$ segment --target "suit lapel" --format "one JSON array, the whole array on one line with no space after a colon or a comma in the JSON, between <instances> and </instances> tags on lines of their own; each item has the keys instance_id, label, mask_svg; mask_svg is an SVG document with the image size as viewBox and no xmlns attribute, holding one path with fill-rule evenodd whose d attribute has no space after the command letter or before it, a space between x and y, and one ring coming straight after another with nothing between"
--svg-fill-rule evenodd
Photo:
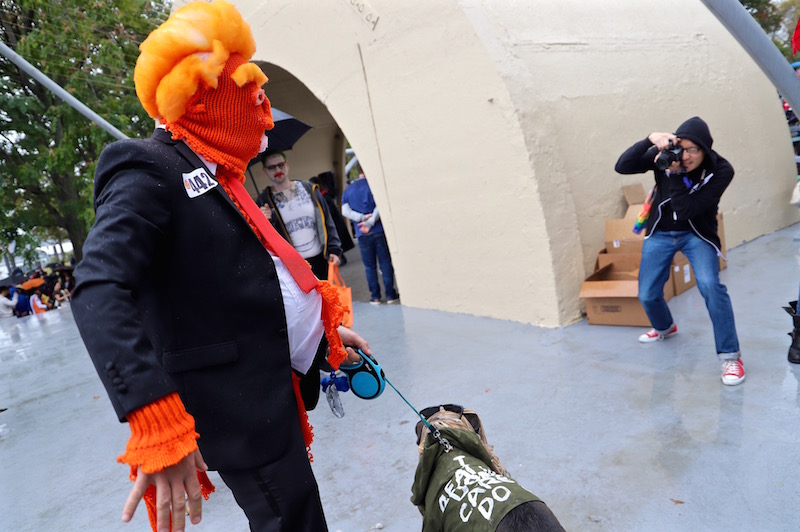
<instances>
[{"instance_id":1,"label":"suit lapel","mask_svg":"<svg viewBox=\"0 0 800 532\"><path fill-rule=\"evenodd\" d=\"M207 171L209 175L213 175L215 180L219 182L215 175L202 160L185 142L172 140L170 136L170 140L173 142L176 149L194 168L203 168ZM216 192L221 195L224 200L244 219L239 210L231 198L227 194L222 186L217 186L211 193Z\"/></svg>"},{"instance_id":2,"label":"suit lapel","mask_svg":"<svg viewBox=\"0 0 800 532\"><path fill-rule=\"evenodd\" d=\"M169 145L172 145L185 160L195 169L204 168L218 182L215 173L211 172L207 165L203 161L185 142L174 140L169 132L163 129L159 128L154 132L154 138ZM213 190L207 193L218 193L249 228L249 223L242 213L221 185L217 185Z\"/></svg>"}]
</instances>

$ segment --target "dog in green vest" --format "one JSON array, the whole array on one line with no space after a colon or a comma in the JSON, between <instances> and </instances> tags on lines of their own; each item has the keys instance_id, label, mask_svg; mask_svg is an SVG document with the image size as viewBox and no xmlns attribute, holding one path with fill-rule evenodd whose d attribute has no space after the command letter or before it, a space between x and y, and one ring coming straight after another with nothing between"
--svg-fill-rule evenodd
<instances>
[{"instance_id":1,"label":"dog in green vest","mask_svg":"<svg viewBox=\"0 0 800 532\"><path fill-rule=\"evenodd\" d=\"M474 411L466 410L459 405L447 404L423 409L420 413L427 423L420 420L416 425L417 441L420 457L412 487L411 501L418 507L423 517L423 532L463 531L468 532L521 532L526 531L559 532L565 530L548 506L535 495L512 479L487 441L480 418Z\"/></svg>"}]
</instances>

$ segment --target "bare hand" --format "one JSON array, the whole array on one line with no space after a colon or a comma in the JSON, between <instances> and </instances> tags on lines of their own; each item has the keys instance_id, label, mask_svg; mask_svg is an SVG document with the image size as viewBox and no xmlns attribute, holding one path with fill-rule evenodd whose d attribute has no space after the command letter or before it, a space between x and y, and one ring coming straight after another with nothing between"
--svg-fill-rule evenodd
<instances>
[{"instance_id":1,"label":"bare hand","mask_svg":"<svg viewBox=\"0 0 800 532\"><path fill-rule=\"evenodd\" d=\"M363 221L366 221L370 219L373 215L373 214L371 211L370 213L364 214L364 218Z\"/></svg>"},{"instance_id":2,"label":"bare hand","mask_svg":"<svg viewBox=\"0 0 800 532\"><path fill-rule=\"evenodd\" d=\"M647 138L661 151L669 147L669 143L671 140L673 144L677 144L678 139L675 135L671 133L661 132L653 132Z\"/></svg>"},{"instance_id":3,"label":"bare hand","mask_svg":"<svg viewBox=\"0 0 800 532\"><path fill-rule=\"evenodd\" d=\"M260 207L261 212L264 214L267 219L267 220L271 220L271 209L268 205L264 205Z\"/></svg>"},{"instance_id":4,"label":"bare hand","mask_svg":"<svg viewBox=\"0 0 800 532\"><path fill-rule=\"evenodd\" d=\"M329 257L328 261L336 266L339 266L341 262L340 258L336 255L334 254L330 254Z\"/></svg>"},{"instance_id":5,"label":"bare hand","mask_svg":"<svg viewBox=\"0 0 800 532\"><path fill-rule=\"evenodd\" d=\"M138 505L150 484L156 484L157 530L161 532L168 532L170 528L170 510L172 510L172 528L174 532L183 532L185 527L186 507L187 496L189 503L189 516L192 524L197 524L201 521L202 513L202 497L200 484L197 477L197 470L207 471L208 467L205 463L198 449L184 458L180 462L161 471L151 474L144 473L139 469L136 480L123 509L122 521L127 522L131 520Z\"/></svg>"},{"instance_id":6,"label":"bare hand","mask_svg":"<svg viewBox=\"0 0 800 532\"><path fill-rule=\"evenodd\" d=\"M366 340L365 340L352 330L340 325L337 330L344 345L348 356L347 359L342 364L352 364L356 363L360 360L360 356L355 351L352 347L360 348L365 353L371 355L372 353Z\"/></svg>"},{"instance_id":7,"label":"bare hand","mask_svg":"<svg viewBox=\"0 0 800 532\"><path fill-rule=\"evenodd\" d=\"M365 234L369 233L371 228L364 223L362 222L358 224L358 228L361 233Z\"/></svg>"}]
</instances>

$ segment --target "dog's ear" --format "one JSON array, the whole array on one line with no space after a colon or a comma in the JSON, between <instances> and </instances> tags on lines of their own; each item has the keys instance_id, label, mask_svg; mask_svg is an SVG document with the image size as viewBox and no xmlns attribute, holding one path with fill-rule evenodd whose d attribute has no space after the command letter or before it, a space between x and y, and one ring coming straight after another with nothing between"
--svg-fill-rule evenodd
<instances>
[{"instance_id":1,"label":"dog's ear","mask_svg":"<svg viewBox=\"0 0 800 532\"><path fill-rule=\"evenodd\" d=\"M475 411L465 410L463 415L467 420L470 424L475 432L481 437L481 439L485 440L485 437L483 429L482 423L478 415Z\"/></svg>"},{"instance_id":2,"label":"dog's ear","mask_svg":"<svg viewBox=\"0 0 800 532\"><path fill-rule=\"evenodd\" d=\"M424 426L424 424L422 420L421 420L416 423L415 431L416 433L416 443L419 447Z\"/></svg>"}]
</instances>

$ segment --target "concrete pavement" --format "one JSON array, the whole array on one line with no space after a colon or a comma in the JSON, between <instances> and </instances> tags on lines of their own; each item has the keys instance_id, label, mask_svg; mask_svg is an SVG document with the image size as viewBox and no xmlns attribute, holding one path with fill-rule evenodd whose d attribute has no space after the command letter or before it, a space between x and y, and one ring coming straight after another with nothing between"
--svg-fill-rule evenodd
<instances>
[{"instance_id":1,"label":"concrete pavement","mask_svg":"<svg viewBox=\"0 0 800 532\"><path fill-rule=\"evenodd\" d=\"M786 361L790 320L780 306L796 297L800 280L798 226L792 226L729 251L729 267L721 273L733 301L748 379L738 387L723 387L707 312L696 287L670 301L680 333L672 339L647 345L637 343L641 328L590 326L585 321L559 329L544 329L511 322L398 306L355 304L355 328L369 340L388 377L416 408L455 401L478 411L497 454L516 479L547 502L568 530L611 531L756 530L797 530L800 526L797 503L800 492L800 370ZM0 408L8 409L0 414L0 531L148 530L144 507L127 526L118 519L130 486L125 466L114 463L128 439L128 426L119 424L81 342L68 308L26 318L0 320ZM420 530L420 513L408 502L416 461L413 412L391 388L371 402L343 394L345 418L335 419L323 400L310 417L315 430L314 465L331 531L350 532ZM212 474L218 490L204 506L203 522L189 531L247 531L246 521L222 482ZM342 272L364 275L356 249Z\"/></svg>"}]
</instances>

